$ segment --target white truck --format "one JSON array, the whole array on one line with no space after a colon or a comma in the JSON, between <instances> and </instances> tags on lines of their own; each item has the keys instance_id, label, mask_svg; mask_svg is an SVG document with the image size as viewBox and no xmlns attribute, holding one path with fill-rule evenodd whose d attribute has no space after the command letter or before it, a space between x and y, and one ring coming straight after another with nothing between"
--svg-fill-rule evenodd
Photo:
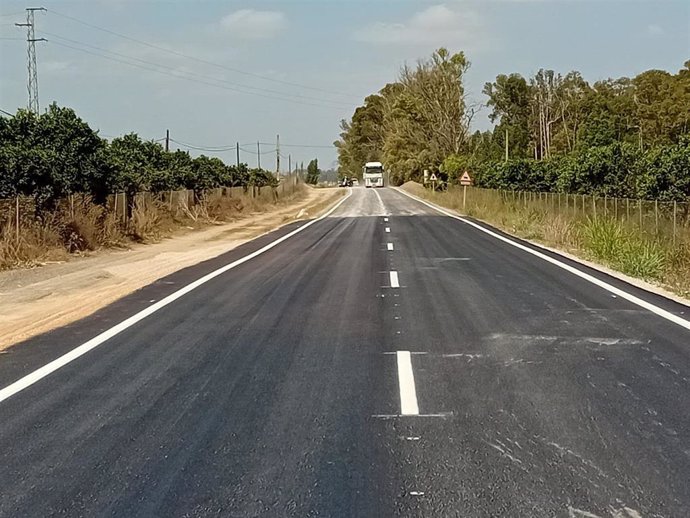
<instances>
[{"instance_id":1,"label":"white truck","mask_svg":"<svg viewBox=\"0 0 690 518\"><path fill-rule=\"evenodd\" d=\"M380 162L367 162L363 168L363 179L366 187L384 187L383 168L383 164Z\"/></svg>"}]
</instances>

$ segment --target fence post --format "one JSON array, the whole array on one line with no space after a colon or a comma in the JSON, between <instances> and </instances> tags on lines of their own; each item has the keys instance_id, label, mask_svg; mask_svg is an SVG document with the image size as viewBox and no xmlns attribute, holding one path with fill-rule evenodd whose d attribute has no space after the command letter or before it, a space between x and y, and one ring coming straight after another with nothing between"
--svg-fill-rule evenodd
<instances>
[{"instance_id":1,"label":"fence post","mask_svg":"<svg viewBox=\"0 0 690 518\"><path fill-rule=\"evenodd\" d=\"M20 211L19 196L16 196L15 201L15 214L16 236L16 243L19 244L20 234L19 228L20 222Z\"/></svg>"},{"instance_id":2,"label":"fence post","mask_svg":"<svg viewBox=\"0 0 690 518\"><path fill-rule=\"evenodd\" d=\"M655 235L659 236L658 235L658 200L655 200Z\"/></svg>"},{"instance_id":3,"label":"fence post","mask_svg":"<svg viewBox=\"0 0 690 518\"><path fill-rule=\"evenodd\" d=\"M596 197L594 194L592 197L593 215L594 220L598 219L597 218L596 201Z\"/></svg>"},{"instance_id":4,"label":"fence post","mask_svg":"<svg viewBox=\"0 0 690 518\"><path fill-rule=\"evenodd\" d=\"M629 223L630 216L629 205L629 198L626 198L626 222Z\"/></svg>"},{"instance_id":5,"label":"fence post","mask_svg":"<svg viewBox=\"0 0 690 518\"><path fill-rule=\"evenodd\" d=\"M674 200L673 205L673 244L675 247L676 241L676 232L677 226L676 220L677 206L677 202L678 201Z\"/></svg>"}]
</instances>

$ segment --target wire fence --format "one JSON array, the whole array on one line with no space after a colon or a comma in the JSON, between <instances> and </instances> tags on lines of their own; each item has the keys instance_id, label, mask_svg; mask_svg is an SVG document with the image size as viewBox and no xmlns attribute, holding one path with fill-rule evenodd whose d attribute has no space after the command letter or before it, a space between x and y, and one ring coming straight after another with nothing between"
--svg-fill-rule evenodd
<instances>
[{"instance_id":1,"label":"wire fence","mask_svg":"<svg viewBox=\"0 0 690 518\"><path fill-rule=\"evenodd\" d=\"M668 241L674 244L682 242L690 243L690 203L686 202L630 199L577 194L498 190L468 187L464 199L463 207L457 207L466 211L470 206L477 207L499 204L517 208L538 210L570 219L608 219L617 221L626 228L633 229L654 239ZM463 187L451 186L447 189L451 195L457 198L463 198Z\"/></svg>"},{"instance_id":2,"label":"wire fence","mask_svg":"<svg viewBox=\"0 0 690 518\"><path fill-rule=\"evenodd\" d=\"M281 176L277 186L251 186L221 187L202 191L186 190L173 190L157 192L141 192L130 195L124 192L108 195L103 206L106 214L125 226L137 210L144 210L152 206L166 210L174 217L193 215L196 208L204 207L215 201L227 198L243 200L254 200L273 203L284 197L289 196L297 191L300 180L296 174ZM19 241L22 227L25 223L42 219L47 217L47 211L32 197L18 196L10 199L0 199L0 229L2 237L6 239L11 234ZM92 203L90 196L81 194L73 194L55 201L48 213L64 215L68 218L74 219L76 214Z\"/></svg>"}]
</instances>

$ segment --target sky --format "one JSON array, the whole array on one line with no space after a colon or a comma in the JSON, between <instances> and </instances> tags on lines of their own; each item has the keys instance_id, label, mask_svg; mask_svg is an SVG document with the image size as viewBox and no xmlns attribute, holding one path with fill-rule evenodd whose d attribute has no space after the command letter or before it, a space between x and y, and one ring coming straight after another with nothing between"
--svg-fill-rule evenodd
<instances>
[{"instance_id":1,"label":"sky","mask_svg":"<svg viewBox=\"0 0 690 518\"><path fill-rule=\"evenodd\" d=\"M517 72L527 77L543 67L565 73L578 69L589 82L611 77L632 76L651 68L676 72L690 56L690 0L448 0L444 2L416 0L285 0L281 1L155 0L22 1L4 0L0 4L0 109L13 113L26 105L26 31L13 23L25 21L25 7L45 7L48 11L35 14L36 35L49 41L37 43L40 110L52 102L72 108L106 139L134 131L146 139L161 139L169 129L172 148L191 149L192 154L206 153L234 163L236 141L241 144L240 161L257 166L257 141L261 143L261 166L275 170L275 136L280 135L281 167L318 158L321 168L334 167L337 155L331 143L338 138L340 119L349 119L363 98L395 80L402 65L413 64L443 45L453 52L464 51L472 64L465 81L470 101L484 104L483 85L499 74ZM472 121L476 129L491 128L486 107Z\"/></svg>"}]
</instances>

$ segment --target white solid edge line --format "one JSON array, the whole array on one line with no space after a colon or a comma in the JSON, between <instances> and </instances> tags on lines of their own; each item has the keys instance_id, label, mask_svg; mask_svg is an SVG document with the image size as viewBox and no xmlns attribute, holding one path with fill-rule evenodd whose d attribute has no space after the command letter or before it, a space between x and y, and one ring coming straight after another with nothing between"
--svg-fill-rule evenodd
<instances>
[{"instance_id":1,"label":"white solid edge line","mask_svg":"<svg viewBox=\"0 0 690 518\"><path fill-rule=\"evenodd\" d=\"M396 271L391 271L390 274L390 284L392 288L398 288L400 287L399 282L398 272Z\"/></svg>"},{"instance_id":2,"label":"white solid edge line","mask_svg":"<svg viewBox=\"0 0 690 518\"><path fill-rule=\"evenodd\" d=\"M393 243L387 243L387 250L392 251L394 250L394 246Z\"/></svg>"},{"instance_id":3,"label":"white solid edge line","mask_svg":"<svg viewBox=\"0 0 690 518\"><path fill-rule=\"evenodd\" d=\"M657 315L690 331L690 321L661 308L576 268L547 255L485 228L480 225L469 220L451 213L435 205L408 193L400 189L395 189L400 193L425 205L447 216L463 222L495 238L505 242L528 253L533 255L575 275L609 292Z\"/></svg>"},{"instance_id":4,"label":"white solid edge line","mask_svg":"<svg viewBox=\"0 0 690 518\"><path fill-rule=\"evenodd\" d=\"M336 203L331 209L318 218L314 219L259 249L202 277L167 296L156 303L148 307L98 335L72 350L0 390L0 402L16 394L100 345L130 327L202 285L222 274L262 254L330 215L353 194L351 188L347 195Z\"/></svg>"},{"instance_id":5,"label":"white solid edge line","mask_svg":"<svg viewBox=\"0 0 690 518\"><path fill-rule=\"evenodd\" d=\"M401 415L418 415L419 413L413 370L412 371L411 355L409 351L397 351L396 358L397 356L398 375L401 410Z\"/></svg>"}]
</instances>

